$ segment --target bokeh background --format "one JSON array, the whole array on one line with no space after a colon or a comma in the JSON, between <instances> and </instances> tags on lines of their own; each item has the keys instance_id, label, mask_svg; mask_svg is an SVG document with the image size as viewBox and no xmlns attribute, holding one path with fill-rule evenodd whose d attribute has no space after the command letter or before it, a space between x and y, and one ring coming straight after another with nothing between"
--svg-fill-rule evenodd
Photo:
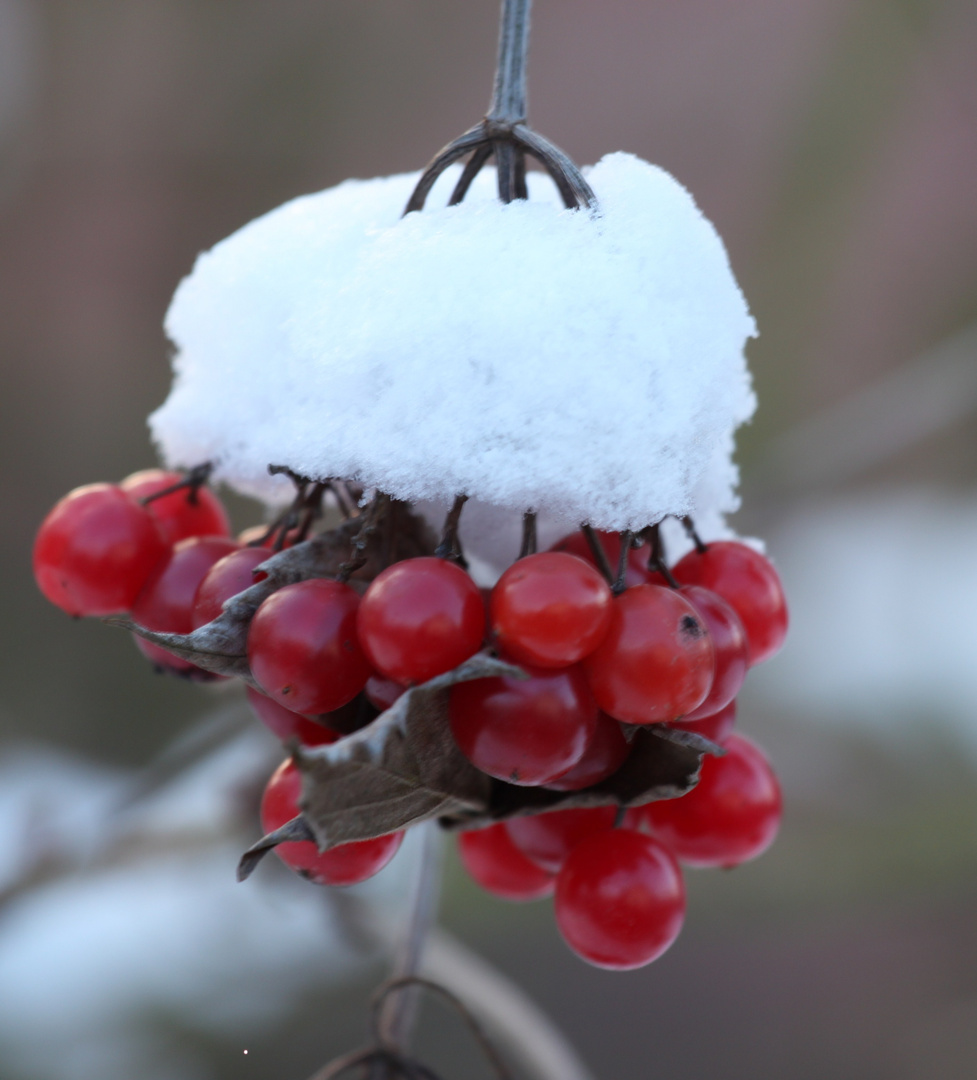
<instances>
[{"instance_id":1,"label":"bokeh background","mask_svg":"<svg viewBox=\"0 0 977 1080\"><path fill-rule=\"evenodd\" d=\"M585 967L560 945L547 904L513 907L482 895L449 860L443 924L509 975L570 1034L595 1077L749 1080L972 1078L977 1067L977 515L977 66L977 5L971 0L536 0L530 75L531 122L581 163L622 148L661 164L688 187L722 234L762 334L749 348L761 409L739 440L745 502L737 527L765 537L793 601L794 631L782 655L754 673L740 703L741 727L769 748L783 780L788 807L779 843L761 860L730 873L692 873L687 928L667 957L637 974L607 974ZM349 177L413 170L485 112L494 63L498 5L492 0L0 0L0 388L2 635L0 670L0 1074L7 1080L224 1080L302 1077L363 1038L365 994L385 970L378 948L357 941L358 900L325 903L269 867L258 885L232 886L234 855L257 828L242 812L277 750L252 730L120 825L114 808L169 743L207 718L215 741L243 716L235 697L154 676L122 632L66 619L37 595L29 571L31 537L48 507L73 486L154 464L144 418L166 395L170 375L161 323L170 295L199 252L277 203ZM469 1043L435 1012L422 1025L421 1044L447 1076L481 1076ZM389 930L409 865L362 898ZM233 503L240 527L258 520L256 507ZM107 832L132 836L105 849Z\"/></svg>"}]
</instances>

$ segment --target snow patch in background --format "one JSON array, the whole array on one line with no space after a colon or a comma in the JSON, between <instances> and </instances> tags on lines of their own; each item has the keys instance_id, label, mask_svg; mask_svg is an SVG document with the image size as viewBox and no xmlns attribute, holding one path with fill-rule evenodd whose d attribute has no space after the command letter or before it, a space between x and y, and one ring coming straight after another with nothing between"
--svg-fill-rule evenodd
<instances>
[{"instance_id":1,"label":"snow patch in background","mask_svg":"<svg viewBox=\"0 0 977 1080\"><path fill-rule=\"evenodd\" d=\"M928 489L863 491L846 499L825 500L799 508L769 537L769 545L784 582L791 610L791 628L784 650L774 661L757 669L751 680L759 703L826 724L856 726L889 739L895 734L917 736L950 728L977 757L977 656L972 614L977 595L977 500L972 493L957 495Z\"/></svg>"},{"instance_id":2,"label":"snow patch in background","mask_svg":"<svg viewBox=\"0 0 977 1080\"><path fill-rule=\"evenodd\" d=\"M176 346L174 390L149 423L165 460L171 467L217 461L216 478L267 502L288 498L292 486L266 475L271 462L312 477L345 477L410 500L444 505L461 491L492 510L536 510L574 528L583 520L607 529L640 528L669 514L711 516L717 523L736 506L731 433L755 408L742 348L755 329L720 239L685 189L664 171L627 154L604 157L587 175L601 203L599 216L562 209L549 178L530 173L531 200L502 205L494 198L494 174L483 172L464 204L446 207L454 175L442 176L423 212L400 217L417 175L354 181L292 201L251 223L203 255L178 289L165 324Z\"/></svg>"},{"instance_id":3,"label":"snow patch in background","mask_svg":"<svg viewBox=\"0 0 977 1080\"><path fill-rule=\"evenodd\" d=\"M396 934L420 839L410 834L393 862L372 880L346 890L314 888L270 859L243 885L234 879L237 861L248 840L229 826L234 792L255 768L266 770L270 740L261 732L246 734L201 762L140 807L118 814L119 800L137 775L105 769L39 748L22 748L0 763L0 810L6 825L0 838L0 888L8 886L36 850L23 850L35 807L43 807L44 839L54 854L81 843L77 868L8 900L0 913L0 1054L14 1069L53 1080L108 1080L137 1076L142 1080L201 1080L211 1074L189 1051L177 1063L159 1021L168 1018L191 1030L243 1038L280 1021L308 989L348 978ZM118 858L97 861L99 838L125 842Z\"/></svg>"}]
</instances>

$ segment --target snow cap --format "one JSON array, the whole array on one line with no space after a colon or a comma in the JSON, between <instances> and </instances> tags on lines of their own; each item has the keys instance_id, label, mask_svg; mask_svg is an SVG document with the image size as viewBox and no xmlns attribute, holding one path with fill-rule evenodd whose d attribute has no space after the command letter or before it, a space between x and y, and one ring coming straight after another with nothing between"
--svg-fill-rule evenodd
<instances>
[{"instance_id":1,"label":"snow cap","mask_svg":"<svg viewBox=\"0 0 977 1080\"><path fill-rule=\"evenodd\" d=\"M528 508L573 525L587 521L602 529L639 529L670 514L720 518L736 506L731 434L755 409L743 348L755 329L718 234L671 175L631 155L617 152L587 171L600 205L597 213L565 209L545 174L529 174L530 199L503 205L496 199L493 170L483 170L463 204L445 206L457 172L441 176L424 211L400 217L418 175L345 182L322 193L297 198L245 226L201 257L176 292L165 326L175 346L173 388L167 402L150 417L152 433L170 467L215 461L215 478L270 503L291 497L291 484L266 472L272 462L312 478L343 477L407 500L446 505L460 492L489 507L520 513Z\"/></svg>"}]
</instances>

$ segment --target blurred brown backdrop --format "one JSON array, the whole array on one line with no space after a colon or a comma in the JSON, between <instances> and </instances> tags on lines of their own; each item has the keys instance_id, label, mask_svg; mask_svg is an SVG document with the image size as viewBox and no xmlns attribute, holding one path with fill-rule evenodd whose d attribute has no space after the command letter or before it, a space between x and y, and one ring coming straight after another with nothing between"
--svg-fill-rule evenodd
<instances>
[{"instance_id":1,"label":"blurred brown backdrop","mask_svg":"<svg viewBox=\"0 0 977 1080\"><path fill-rule=\"evenodd\" d=\"M196 0L0 0L0 482L7 526L0 532L4 609L0 683L0 749L24 739L52 742L112 763L138 764L212 704L200 689L153 676L123 633L69 620L40 601L29 575L31 536L48 507L75 484L120 477L154 462L143 419L165 396L170 378L161 321L172 291L200 251L282 200L353 177L412 170L483 114L491 84L497 24L496 0ZM531 122L581 163L622 148L661 164L688 186L723 236L762 333L750 350L761 410L740 441L748 505L743 528L773 529L799 500L871 485L925 485L971 500L977 480L977 436L966 406L879 460L808 483L779 467L799 426L967 328L977 314L977 5L971 0L602 0L536 0L530 78ZM497 909L464 884L453 884L447 917L513 969L577 1037L602 1077L885 1077L972 1076L977 1065L977 980L970 959L977 950L973 763L952 741L912 758L887 756L876 738L813 733L787 715L767 716L761 696L752 722L779 755L794 810L778 848L757 866L694 885L688 931L674 953L640 975L611 977L584 970L557 943L548 914ZM885 412L870 410L854 428L888 434ZM249 1076L303 1075L302 1065L263 1072L249 1062ZM974 635L951 611L947 632ZM235 503L241 527L255 511Z\"/></svg>"}]
</instances>

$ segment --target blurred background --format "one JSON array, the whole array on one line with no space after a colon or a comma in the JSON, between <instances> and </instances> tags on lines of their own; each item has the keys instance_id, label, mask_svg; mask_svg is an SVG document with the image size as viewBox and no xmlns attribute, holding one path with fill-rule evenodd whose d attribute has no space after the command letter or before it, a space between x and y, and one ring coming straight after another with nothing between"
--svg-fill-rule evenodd
<instances>
[{"instance_id":1,"label":"blurred background","mask_svg":"<svg viewBox=\"0 0 977 1080\"><path fill-rule=\"evenodd\" d=\"M977 1068L977 645L977 427L977 4L972 0L602 0L536 0L530 71L530 121L582 164L622 148L662 165L687 186L721 233L762 334L749 348L761 408L739 439L744 501L737 528L765 538L792 600L793 630L783 654L752 674L740 703L740 726L770 750L788 802L781 839L761 860L730 873L690 873L690 910L682 937L662 960L635 974L604 974L580 963L560 944L548 905L506 906L466 881L450 854L442 923L516 981L572 1038L595 1077L621 1080L971 1078ZM233 884L235 856L258 828L241 813L281 752L253 727L120 821L114 811L166 745L205 722L203 741L245 722L232 695L155 676L123 632L67 618L39 598L30 576L30 543L43 514L69 488L154 464L144 417L165 398L170 378L162 319L173 290L200 251L281 201L355 177L412 170L485 113L495 59L496 0L196 0L0 0L0 483L7 516L0 540L4 608L0 682L0 1074L7 1080L278 1080L299 1079L364 1038L366 993L384 974L383 948L411 867L409 851L357 899L328 899L269 865L244 887ZM469 1042L432 1008L420 1045L446 1076L480 1077ZM240 528L259 519L255 507L232 503Z\"/></svg>"}]
</instances>

